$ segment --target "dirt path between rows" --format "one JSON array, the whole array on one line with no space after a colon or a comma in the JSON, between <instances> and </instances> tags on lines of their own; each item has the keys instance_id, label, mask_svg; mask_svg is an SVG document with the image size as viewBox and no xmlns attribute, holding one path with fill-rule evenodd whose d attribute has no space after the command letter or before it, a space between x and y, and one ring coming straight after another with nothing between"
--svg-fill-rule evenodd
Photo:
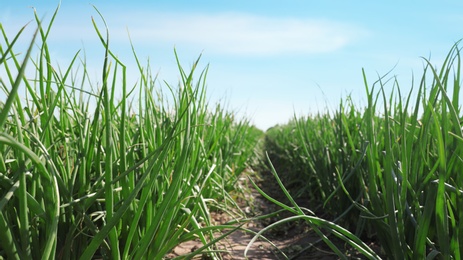
<instances>
[{"instance_id":1,"label":"dirt path between rows","mask_svg":"<svg viewBox=\"0 0 463 260\"><path fill-rule=\"evenodd\" d=\"M300 260L305 259L319 259L326 260L339 258L331 252L323 242L320 242L320 237L310 230L306 224L302 223L289 223L278 227L264 234L271 243L262 239L258 239L250 248L245 257L244 253L246 248L254 235L240 231L235 231L224 239L217 243L217 249L225 251L221 255L223 259L296 259ZM249 188L249 193L245 197L238 201L241 207L253 216L257 216L274 212L279 209L278 207L266 199L254 189L247 179L240 180ZM202 246L201 241L188 241L177 246L166 258L173 258L191 253ZM275 181L268 180L271 176L264 177L257 181L258 185L273 196L282 196ZM243 227L257 232L266 226L285 216L280 216L268 219L251 221L245 224ZM223 224L231 219L224 213L212 213L212 218L219 224ZM209 259L204 256L199 256L194 259ZM257 179L256 175L252 175Z\"/></svg>"}]
</instances>

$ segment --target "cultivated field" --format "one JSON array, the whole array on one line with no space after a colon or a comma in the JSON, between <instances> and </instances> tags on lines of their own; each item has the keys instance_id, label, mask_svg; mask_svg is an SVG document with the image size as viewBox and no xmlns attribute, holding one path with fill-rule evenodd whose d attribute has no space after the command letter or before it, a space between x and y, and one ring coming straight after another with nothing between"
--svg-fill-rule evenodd
<instances>
[{"instance_id":1,"label":"cultivated field","mask_svg":"<svg viewBox=\"0 0 463 260\"><path fill-rule=\"evenodd\" d=\"M424 59L424 72L412 82L412 90L404 94L394 77L385 76L372 83L364 74L367 105L361 108L350 98L341 101L338 109L289 120L288 124L275 126L265 133L251 125L247 118L238 118L221 104L210 104L206 95L207 68L197 68L198 60L186 71L176 55L180 82L174 86L158 81L147 66L138 62L139 78L137 85L128 85L125 64L112 52L107 31L94 24L95 32L106 52L99 84L90 82L84 55L77 51L71 63L55 67L46 41L54 21L43 25L35 15L37 30L28 50L16 50L17 42L29 40L32 35L7 35L1 26L0 59L0 86L6 97L0 108L0 259L162 259L181 243L194 240L201 242L195 250L177 258L207 257L218 260L228 254L215 245L234 232L245 231L257 238L278 226L294 222L319 236L332 252L343 258L354 251L368 259L462 259L463 211L463 137L460 97L460 49L457 44L451 48L446 60L437 67ZM254 188L279 210L258 216L244 209L243 199ZM263 182L253 183L265 172L273 173L270 179L283 195L272 199ZM247 229L246 222L273 218L283 216L257 231ZM228 220L218 223L211 217L215 214L226 214ZM26 74L32 68L34 75Z\"/></svg>"}]
</instances>

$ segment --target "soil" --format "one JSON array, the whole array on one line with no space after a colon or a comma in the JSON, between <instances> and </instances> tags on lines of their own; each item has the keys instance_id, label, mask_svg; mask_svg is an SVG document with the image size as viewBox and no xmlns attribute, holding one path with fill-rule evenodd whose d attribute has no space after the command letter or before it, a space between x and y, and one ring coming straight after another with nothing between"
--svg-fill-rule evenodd
<instances>
[{"instance_id":1,"label":"soil","mask_svg":"<svg viewBox=\"0 0 463 260\"><path fill-rule=\"evenodd\" d=\"M298 260L309 259L319 259L323 260L340 259L305 222L292 222L278 226L263 234L268 240L258 239L251 245L245 257L245 250L254 235L240 231L235 231L225 238L216 244L218 250L223 250L221 257L226 260L233 259L294 259ZM260 216L274 212L281 208L266 199L258 192L246 178L241 178L241 185L248 187L248 193L242 198L238 199L239 206L247 213L249 218ZM286 198L269 172L260 176L253 174L249 174L257 184L262 189L268 194L279 201L286 202ZM249 221L243 227L256 232L273 223L286 217L293 216L288 212L283 212L280 215L265 219ZM173 258L191 253L202 246L201 241L188 241L177 246L166 258ZM345 254L351 259L367 259L360 254L346 247L344 242L336 239L328 234L325 234L341 249L345 249ZM229 221L230 217L226 213L213 212L212 217L217 224L223 224ZM301 199L297 201L298 205L310 208L307 204L308 200ZM371 247L377 252L381 249L377 244L372 242ZM209 259L205 256L199 256L194 259ZM315 214L320 217L328 217L321 214Z\"/></svg>"}]
</instances>

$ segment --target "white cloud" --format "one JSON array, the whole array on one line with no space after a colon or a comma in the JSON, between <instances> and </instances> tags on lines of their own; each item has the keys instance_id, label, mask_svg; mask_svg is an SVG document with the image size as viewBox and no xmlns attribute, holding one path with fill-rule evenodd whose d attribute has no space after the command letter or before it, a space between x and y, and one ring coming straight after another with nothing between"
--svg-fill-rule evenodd
<instances>
[{"instance_id":1,"label":"white cloud","mask_svg":"<svg viewBox=\"0 0 463 260\"><path fill-rule=\"evenodd\" d=\"M152 19L146 19L146 15L140 14L132 17L143 17L143 23L132 19L133 24L128 24L129 31L134 42L166 42L177 46L185 44L196 46L211 52L230 54L261 55L288 53L306 54L330 52L341 48L365 35L365 30L354 26L325 20L288 18L273 18L253 15L230 13L209 15L189 14L151 14ZM122 35L127 37L124 29Z\"/></svg>"},{"instance_id":2,"label":"white cloud","mask_svg":"<svg viewBox=\"0 0 463 260\"><path fill-rule=\"evenodd\" d=\"M159 44L167 44L171 47L176 46L183 49L189 47L215 53L233 55L248 55L307 54L331 52L342 48L369 34L366 30L357 26L334 21L319 19L286 18L259 16L239 13L201 14L177 13L136 12L118 13L114 12L105 15L112 41L122 41L126 44L128 39L127 30L128 29L135 46ZM97 37L90 22L78 18L54 23L51 38L57 41L97 41ZM104 28L99 18L95 17L100 29L104 34Z\"/></svg>"},{"instance_id":3,"label":"white cloud","mask_svg":"<svg viewBox=\"0 0 463 260\"><path fill-rule=\"evenodd\" d=\"M166 13L143 11L129 11L122 13L115 11L103 14L110 31L110 38L113 43L118 42L128 43L127 28L135 46L161 44L171 47L176 46L181 49L192 48L214 53L230 55L254 55L259 56L285 54L295 54L299 55L332 52L340 49L361 39L369 34L367 30L356 25L325 19L293 18L261 16L252 14L236 13L203 14L193 13ZM61 13L53 26L50 40L60 42L98 42L98 38L89 18L92 14L78 15L74 13L66 14ZM100 30L104 35L104 26L99 17L93 14Z\"/></svg>"}]
</instances>

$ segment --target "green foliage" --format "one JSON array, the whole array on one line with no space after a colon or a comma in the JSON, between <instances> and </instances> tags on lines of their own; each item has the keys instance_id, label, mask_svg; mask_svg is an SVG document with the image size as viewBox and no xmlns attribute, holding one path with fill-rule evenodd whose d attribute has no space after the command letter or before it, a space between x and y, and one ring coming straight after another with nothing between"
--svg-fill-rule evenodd
<instances>
[{"instance_id":1,"label":"green foliage","mask_svg":"<svg viewBox=\"0 0 463 260\"><path fill-rule=\"evenodd\" d=\"M419 84L416 102L412 110L412 92L410 92L405 101L401 101L400 89L398 83L394 83L398 91L399 101L394 102L392 93L388 100L384 93L384 84L381 79L375 83L380 85L380 92L376 96L367 88L369 106L364 114L366 133L369 146L366 157L368 165L363 176L366 184L365 197L371 203L361 210L363 215L372 218L385 252L396 259L405 258L420 258L437 256L444 259L461 258L461 232L463 224L459 221L463 212L460 207L462 184L460 180L462 165L461 153L463 148L459 98L460 92L460 58L458 45L455 45L449 53L440 70L434 67L426 60L425 71ZM380 97L384 104L384 120L378 121L373 115ZM446 93L453 93L452 98ZM373 145L377 142L382 145Z\"/></svg>"},{"instance_id":2,"label":"green foliage","mask_svg":"<svg viewBox=\"0 0 463 260\"><path fill-rule=\"evenodd\" d=\"M352 247L360 252L369 259L379 259L379 256L360 239L348 230L341 226L331 221L317 217L311 210L301 207L297 204L282 182L278 175L268 156L271 172L275 178L279 186L290 203L289 206L271 197L261 189L253 182L254 187L266 198L270 201L281 207L284 210L293 213L295 216L284 218L260 230L253 238L248 245L245 251L245 255L253 243L265 232L279 225L289 222L302 220L309 225L314 232L321 237L321 240L325 242L341 259L348 259L344 249L338 247L325 233L332 234L340 239L344 241Z\"/></svg>"},{"instance_id":3,"label":"green foliage","mask_svg":"<svg viewBox=\"0 0 463 260\"><path fill-rule=\"evenodd\" d=\"M218 205L237 206L227 193L233 190L240 175L251 163L260 132L251 126L247 120L237 120L219 105L212 107L207 103L205 84L207 68L198 74L198 59L188 72L184 71L176 55L181 81L178 87L166 86L171 96L164 96L156 86L156 78L138 62L140 81L130 89L127 82L126 67L110 49L109 35L101 32L94 20L94 28L105 50L101 81L97 92L88 91L92 86L87 74L87 64L78 51L66 68L54 67L47 44L47 39L58 9L46 28L37 19L38 41L33 40L21 64L13 46L20 36L22 30L10 42L2 26L3 41L0 45L0 68L7 78L1 81L1 88L8 97L0 112L0 248L0 256L10 259L89 259L93 258L118 259L161 259L181 242L199 238L206 246L191 254L206 253L215 258L214 243L218 241L212 235L224 227L212 225L209 210ZM36 75L32 78L25 73L25 65L33 66ZM29 59L32 46L38 46L36 60ZM25 98L17 95L20 85L25 87ZM122 95L118 101L115 89L121 89ZM136 107L128 100L138 100Z\"/></svg>"},{"instance_id":4,"label":"green foliage","mask_svg":"<svg viewBox=\"0 0 463 260\"><path fill-rule=\"evenodd\" d=\"M428 258L461 259L462 205L463 184L461 177L463 145L460 104L460 50L456 44L450 51L441 68L434 67L425 59L425 68L417 89L412 88L404 100L397 81L388 82L383 76L370 87L364 74L368 105L363 109L356 108L350 99L341 103L339 110L333 114L328 113L304 118L297 118L286 125L268 130L265 146L272 161L287 187L293 191L292 196L306 196L312 201L312 205L324 204L324 210L331 214L338 224L351 230L361 237L377 237L385 254L392 259L419 259ZM387 83L394 84L390 96L386 96L385 91Z\"/></svg>"},{"instance_id":5,"label":"green foliage","mask_svg":"<svg viewBox=\"0 0 463 260\"><path fill-rule=\"evenodd\" d=\"M213 226L209 212L216 209L242 214L230 194L237 190L241 174L256 162L263 133L244 119L239 120L219 104L211 106L206 97L205 83L208 67L198 73L199 57L188 72L183 69L176 53L180 82L179 86L163 85L170 95L164 95L149 68L142 65L133 51L139 70L139 82L132 87L128 86L126 65L111 51L109 34L101 32L95 20L93 26L105 51L100 83L94 93L85 61L78 51L66 67L54 67L47 43L58 8L48 25L44 27L35 14L37 29L24 56L16 53L15 45L22 36L23 28L10 40L1 24L0 65L0 87L7 97L0 110L0 257L11 259L93 259L161 259L181 242L199 238L205 246L185 257L201 253L218 258L215 242L241 227L231 225ZM289 221L304 220L341 259L345 251L337 246L324 231L339 238L369 258L380 258L361 239L377 238L382 248L381 253L392 259L460 259L462 255L463 212L462 205L463 136L460 106L460 48L455 44L439 70L425 60L424 74L404 99L397 81L381 78L370 87L364 74L368 105L359 109L349 98L341 103L338 110L294 119L287 124L269 129L265 136L264 147L272 164L270 168L290 205L274 199L255 186L267 199L295 215L271 225L256 234L256 238L272 227ZM307 197L312 210L305 209L294 202L297 197ZM321 219L313 213L320 204L331 219ZM26 75L26 64L34 69L35 76ZM217 237L216 232L226 228L232 230ZM384 93L390 83L392 87L389 97ZM37 51L37 58L30 59L32 51ZM116 89L121 89L122 97L116 97ZM22 87L26 96L17 95Z\"/></svg>"}]
</instances>

